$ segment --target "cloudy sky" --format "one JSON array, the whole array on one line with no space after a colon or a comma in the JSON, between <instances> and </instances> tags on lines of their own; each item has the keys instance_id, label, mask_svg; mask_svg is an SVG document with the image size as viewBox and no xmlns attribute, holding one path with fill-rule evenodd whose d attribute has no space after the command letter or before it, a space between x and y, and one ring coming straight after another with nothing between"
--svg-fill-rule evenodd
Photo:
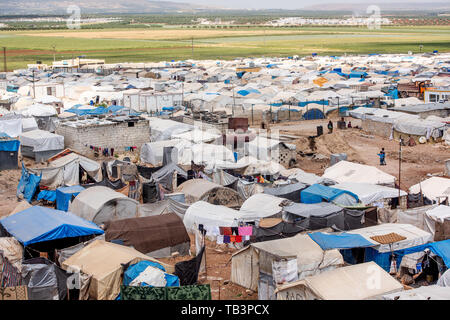
<instances>
[{"instance_id":1,"label":"cloudy sky","mask_svg":"<svg viewBox=\"0 0 450 320\"><path fill-rule=\"evenodd\" d=\"M171 0L175 2L183 2L228 8L251 9L301 9L307 6L331 3L367 3L367 5L373 4L395 2L395 3L408 2L416 2L416 0L366 0ZM442 2L442 0L431 0L433 2ZM424 0L421 4L425 3L430 0Z\"/></svg>"}]
</instances>

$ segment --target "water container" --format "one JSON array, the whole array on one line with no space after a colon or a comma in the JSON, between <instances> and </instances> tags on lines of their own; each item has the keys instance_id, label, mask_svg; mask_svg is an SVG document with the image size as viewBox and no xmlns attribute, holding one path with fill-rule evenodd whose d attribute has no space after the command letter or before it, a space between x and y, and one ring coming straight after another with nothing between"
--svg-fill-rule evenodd
<instances>
[{"instance_id":1,"label":"water container","mask_svg":"<svg viewBox=\"0 0 450 320\"><path fill-rule=\"evenodd\" d=\"M158 190L155 184L153 183L144 183L143 186L143 193L142 195L143 199L143 203L154 203L158 201Z\"/></svg>"},{"instance_id":2,"label":"water container","mask_svg":"<svg viewBox=\"0 0 450 320\"><path fill-rule=\"evenodd\" d=\"M323 135L323 126L317 126L317 136L319 136Z\"/></svg>"}]
</instances>

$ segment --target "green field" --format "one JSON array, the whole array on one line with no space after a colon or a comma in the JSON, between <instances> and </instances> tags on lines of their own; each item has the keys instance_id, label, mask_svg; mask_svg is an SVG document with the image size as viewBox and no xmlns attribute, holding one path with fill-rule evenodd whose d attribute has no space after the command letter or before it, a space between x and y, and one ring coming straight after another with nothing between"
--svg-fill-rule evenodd
<instances>
[{"instance_id":1,"label":"green field","mask_svg":"<svg viewBox=\"0 0 450 320\"><path fill-rule=\"evenodd\" d=\"M56 60L69 59L73 56L84 55L89 58L105 59L107 63L124 62L144 62L195 59L232 59L238 57L309 55L314 52L321 54L334 55L372 53L398 53L419 52L419 46L423 45L423 52L438 50L442 52L450 52L450 26L429 26L425 27L384 27L379 30L370 30L364 27L309 27L287 28L237 28L205 31L179 27L163 28L140 28L116 29L112 31L90 29L86 30L6 31L0 33L0 47L7 47L7 62L9 70L26 67L28 63L39 61L46 63L53 61L53 50L51 46L56 45ZM192 55L192 38L194 38L194 51Z\"/></svg>"}]
</instances>

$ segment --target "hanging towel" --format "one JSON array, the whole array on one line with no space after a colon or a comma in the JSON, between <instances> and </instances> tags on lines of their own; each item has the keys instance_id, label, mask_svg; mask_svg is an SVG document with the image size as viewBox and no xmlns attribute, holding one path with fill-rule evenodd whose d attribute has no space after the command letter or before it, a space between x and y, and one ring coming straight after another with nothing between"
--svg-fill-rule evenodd
<instances>
[{"instance_id":1,"label":"hanging towel","mask_svg":"<svg viewBox=\"0 0 450 320\"><path fill-rule=\"evenodd\" d=\"M252 234L252 229L254 229L250 226L246 226L248 227L241 227L237 228L239 229L239 235L242 236L251 236Z\"/></svg>"},{"instance_id":2,"label":"hanging towel","mask_svg":"<svg viewBox=\"0 0 450 320\"><path fill-rule=\"evenodd\" d=\"M219 244L223 244L224 242L224 236L219 236L221 235L217 236L217 238L216 243Z\"/></svg>"},{"instance_id":3,"label":"hanging towel","mask_svg":"<svg viewBox=\"0 0 450 320\"><path fill-rule=\"evenodd\" d=\"M237 243L241 243L242 241L242 236L235 236L235 242Z\"/></svg>"},{"instance_id":4,"label":"hanging towel","mask_svg":"<svg viewBox=\"0 0 450 320\"><path fill-rule=\"evenodd\" d=\"M222 236L223 235L231 236L232 234L232 232L231 227L223 227L222 231L221 232Z\"/></svg>"},{"instance_id":5,"label":"hanging towel","mask_svg":"<svg viewBox=\"0 0 450 320\"><path fill-rule=\"evenodd\" d=\"M223 238L223 243L230 243L230 236L225 235Z\"/></svg>"},{"instance_id":6,"label":"hanging towel","mask_svg":"<svg viewBox=\"0 0 450 320\"><path fill-rule=\"evenodd\" d=\"M233 227L231 228L232 230L232 235L239 235L238 227Z\"/></svg>"}]
</instances>

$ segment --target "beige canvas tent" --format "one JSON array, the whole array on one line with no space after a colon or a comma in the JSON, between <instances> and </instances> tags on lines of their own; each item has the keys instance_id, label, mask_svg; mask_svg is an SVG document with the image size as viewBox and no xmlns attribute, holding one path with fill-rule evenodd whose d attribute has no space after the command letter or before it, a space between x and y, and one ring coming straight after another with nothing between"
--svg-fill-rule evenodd
<instances>
[{"instance_id":1,"label":"beige canvas tent","mask_svg":"<svg viewBox=\"0 0 450 320\"><path fill-rule=\"evenodd\" d=\"M278 300L354 300L377 299L382 299L382 295L401 291L403 288L402 284L389 275L389 274L374 262L369 262L340 268L315 275L302 280L279 286L275 292Z\"/></svg>"},{"instance_id":2,"label":"beige canvas tent","mask_svg":"<svg viewBox=\"0 0 450 320\"><path fill-rule=\"evenodd\" d=\"M219 205L223 205L229 207L239 207L243 204L243 200L239 194L234 190L230 188L222 186L204 179L191 179L183 183L177 188L176 192L184 193L186 198L186 202L191 204L197 201L205 201L212 204Z\"/></svg>"},{"instance_id":3,"label":"beige canvas tent","mask_svg":"<svg viewBox=\"0 0 450 320\"><path fill-rule=\"evenodd\" d=\"M158 262L165 268L167 273L174 273L174 267L160 262L148 256L147 256L132 248L100 240L96 240L76 253L62 263L63 269L81 270L82 272L92 276L92 278L89 289L89 295L90 299L101 300L114 300L118 295L120 291L120 287L122 280L122 268L121 264L133 264L145 260Z\"/></svg>"},{"instance_id":4,"label":"beige canvas tent","mask_svg":"<svg viewBox=\"0 0 450 320\"><path fill-rule=\"evenodd\" d=\"M277 260L297 258L298 279L303 279L308 276L312 275L339 267L344 264L343 258L337 249L323 251L307 234L300 234L290 238L254 243L232 255L232 260L231 281L236 284L254 291L258 290L258 285L260 273L271 276L272 274L272 262Z\"/></svg>"}]
</instances>

